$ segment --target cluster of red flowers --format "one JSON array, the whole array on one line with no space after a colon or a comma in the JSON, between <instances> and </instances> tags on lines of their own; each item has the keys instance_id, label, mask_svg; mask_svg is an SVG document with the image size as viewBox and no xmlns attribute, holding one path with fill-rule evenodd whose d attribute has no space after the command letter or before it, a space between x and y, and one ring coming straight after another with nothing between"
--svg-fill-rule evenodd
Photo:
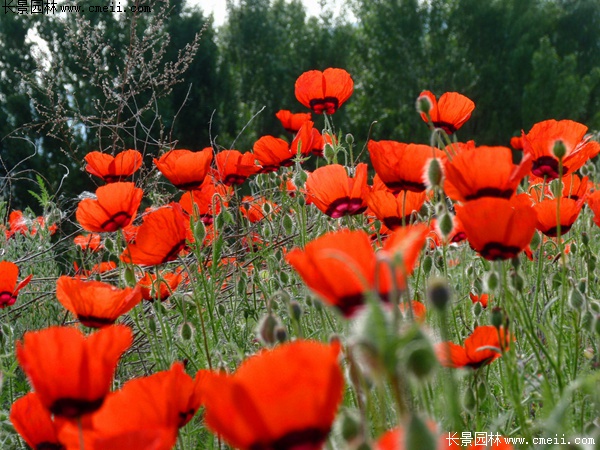
<instances>
[{"instance_id":1,"label":"cluster of red flowers","mask_svg":"<svg viewBox=\"0 0 600 450\"><path fill-rule=\"evenodd\" d=\"M277 112L284 129L293 134L291 142L275 136L261 136L247 152L208 147L199 151L173 149L152 160L156 168L182 195L178 201L140 211L145 192L135 181L126 181L142 168L143 158L137 150L126 150L114 156L95 151L86 155L86 170L106 183L96 189L95 195L80 201L75 216L84 233L73 240L83 255L123 242L112 261L99 262L90 270L76 268L75 277L61 276L56 283L56 299L83 327L100 329L86 336L75 327L54 327L25 334L15 353L34 390L12 404L11 421L31 448L170 449L176 444L178 431L203 407L206 426L237 449L322 449L343 397L344 379L339 360L342 346L301 339L263 351L243 361L235 373L200 369L192 379L183 363L175 362L170 369L132 380L111 393L111 384L119 359L133 343L133 329L115 322L145 300L166 301L181 285L188 285L189 263L172 270L163 266L217 239L218 226L233 203L239 207L236 216L254 228L278 215L294 213L262 196L237 196L235 189L251 177L284 169L307 181L303 186L283 177L280 190L305 197L302 207L314 208L343 225L306 243L303 248L285 249L285 259L311 291L350 321L372 300L394 305L405 291L423 249L465 241L486 260L507 260L527 251L536 229L551 239L569 232L587 201L600 227L600 195L588 180L573 173L600 152L600 145L586 138L587 127L569 120L540 122L511 145L523 149L522 161L514 165L511 148L500 146L483 146L449 139L467 122L476 104L457 92L445 93L439 99L425 90L417 100L421 117L446 144L437 146L370 139L366 146L375 175L369 183L369 164L325 164L309 173L297 173L308 156L329 154L325 146L339 151L340 143L330 130L316 131L311 113ZM461 345L446 341L437 345L437 356L442 366L478 369L508 352L513 337L506 326L476 325ZM296 99L315 114L333 115L352 95L354 82L344 69L305 72L295 81ZM20 290L30 282L32 274L18 283L18 265L0 261L0 308L14 304ZM138 280L123 288L90 277L125 265ZM5 235L35 234L43 219L30 227L16 211L11 214ZM405 449L401 427L384 434L375 444L376 449ZM423 322L426 312L422 302L408 301L399 305L403 314ZM262 245L262 237L250 232L239 241L250 252ZM472 302L487 308L489 294L471 295ZM364 215L363 229L354 229L351 216ZM437 217L424 218L424 209L435 210ZM213 262L198 266L199 273ZM525 179L529 187L518 192Z\"/></svg>"}]
</instances>

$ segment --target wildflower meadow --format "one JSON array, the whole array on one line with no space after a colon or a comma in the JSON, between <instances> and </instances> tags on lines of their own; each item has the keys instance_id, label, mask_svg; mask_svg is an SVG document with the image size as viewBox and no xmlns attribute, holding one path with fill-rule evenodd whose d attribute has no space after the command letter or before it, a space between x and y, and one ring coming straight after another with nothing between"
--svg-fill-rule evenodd
<instances>
[{"instance_id":1,"label":"wildflower meadow","mask_svg":"<svg viewBox=\"0 0 600 450\"><path fill-rule=\"evenodd\" d=\"M338 123L339 114L366 83L342 67L317 67L295 75L296 108L262 112L276 117L281 125L279 135L262 134L249 149L211 139L195 151L167 143L119 147L118 134L130 131L127 127L100 128L103 145L84 156L80 171L66 177L89 177L97 187L70 199L71 208L38 177L32 208L12 209L9 189L0 196L0 377L0 445L1 449L70 450L125 450L210 449L285 450L600 449L600 288L596 274L600 248L600 176L596 158L600 151L597 133L576 120L548 117L494 145L483 145L463 128L479 106L462 92L415 90L412 125L427 130L428 139L415 141L392 135L362 140Z\"/></svg>"}]
</instances>

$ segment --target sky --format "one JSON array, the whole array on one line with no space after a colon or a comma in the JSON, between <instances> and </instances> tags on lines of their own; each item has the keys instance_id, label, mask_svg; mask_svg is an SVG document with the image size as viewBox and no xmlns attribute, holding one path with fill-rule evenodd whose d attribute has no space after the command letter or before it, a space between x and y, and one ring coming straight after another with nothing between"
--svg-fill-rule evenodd
<instances>
[{"instance_id":1,"label":"sky","mask_svg":"<svg viewBox=\"0 0 600 450\"><path fill-rule=\"evenodd\" d=\"M206 13L214 13L215 26L219 26L222 25L226 17L226 0L187 0L187 4L191 6L196 5ZM319 4L319 0L301 0L306 7L307 15L312 16L317 16L322 12ZM328 3L336 16L340 15L344 12L342 7L343 3L343 0L328 0Z\"/></svg>"}]
</instances>

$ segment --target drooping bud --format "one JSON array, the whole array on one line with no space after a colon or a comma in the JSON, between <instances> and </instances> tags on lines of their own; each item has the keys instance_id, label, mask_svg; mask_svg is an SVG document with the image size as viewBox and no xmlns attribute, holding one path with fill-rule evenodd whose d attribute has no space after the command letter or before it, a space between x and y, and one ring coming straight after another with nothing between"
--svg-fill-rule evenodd
<instances>
[{"instance_id":1,"label":"drooping bud","mask_svg":"<svg viewBox=\"0 0 600 450\"><path fill-rule=\"evenodd\" d=\"M585 299L582 293L577 288L573 288L570 293L569 298L569 305L575 310L581 310L583 307L585 303Z\"/></svg>"},{"instance_id":2,"label":"drooping bud","mask_svg":"<svg viewBox=\"0 0 600 450\"><path fill-rule=\"evenodd\" d=\"M278 324L277 319L273 315L269 314L264 316L258 327L258 336L261 341L268 345L272 345L276 343L275 330Z\"/></svg>"},{"instance_id":3,"label":"drooping bud","mask_svg":"<svg viewBox=\"0 0 600 450\"><path fill-rule=\"evenodd\" d=\"M437 310L441 311L445 311L450 301L450 288L446 279L438 277L439 278L433 278L429 280L427 290L427 296L429 301Z\"/></svg>"},{"instance_id":4,"label":"drooping bud","mask_svg":"<svg viewBox=\"0 0 600 450\"><path fill-rule=\"evenodd\" d=\"M179 328L178 331L181 338L182 339L187 341L192 339L194 333L194 329L190 322L185 321Z\"/></svg>"},{"instance_id":5,"label":"drooping bud","mask_svg":"<svg viewBox=\"0 0 600 450\"><path fill-rule=\"evenodd\" d=\"M424 379L430 376L438 365L438 360L429 342L423 337L405 349L407 354L406 361L406 366L409 372L413 374L418 379Z\"/></svg>"},{"instance_id":6,"label":"drooping bud","mask_svg":"<svg viewBox=\"0 0 600 450\"><path fill-rule=\"evenodd\" d=\"M502 326L504 325L504 313L502 309L498 307L496 307L492 309L491 314L491 324L498 329Z\"/></svg>"},{"instance_id":7,"label":"drooping bud","mask_svg":"<svg viewBox=\"0 0 600 450\"><path fill-rule=\"evenodd\" d=\"M275 328L274 333L276 339L278 343L283 343L287 341L288 335L286 328L280 325Z\"/></svg>"},{"instance_id":8,"label":"drooping bud","mask_svg":"<svg viewBox=\"0 0 600 450\"><path fill-rule=\"evenodd\" d=\"M296 321L299 322L302 315L302 309L300 305L297 301L291 301L289 305L290 312L290 316Z\"/></svg>"},{"instance_id":9,"label":"drooping bud","mask_svg":"<svg viewBox=\"0 0 600 450\"><path fill-rule=\"evenodd\" d=\"M448 237L452 231L454 227L454 226L451 214L445 213L447 214L442 215L439 221L439 227L440 231L444 237Z\"/></svg>"}]
</instances>

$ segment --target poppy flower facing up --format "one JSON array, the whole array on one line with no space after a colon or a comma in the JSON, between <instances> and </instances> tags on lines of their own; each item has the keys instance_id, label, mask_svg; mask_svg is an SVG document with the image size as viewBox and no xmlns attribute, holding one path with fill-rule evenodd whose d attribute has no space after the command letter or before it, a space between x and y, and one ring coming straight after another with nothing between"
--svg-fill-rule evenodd
<instances>
[{"instance_id":1,"label":"poppy flower facing up","mask_svg":"<svg viewBox=\"0 0 600 450\"><path fill-rule=\"evenodd\" d=\"M311 120L311 113L292 113L288 110L280 110L275 114L281 123L285 130L291 133L297 133L298 131L305 122Z\"/></svg>"},{"instance_id":2,"label":"poppy flower facing up","mask_svg":"<svg viewBox=\"0 0 600 450\"><path fill-rule=\"evenodd\" d=\"M88 336L84 336L78 329L69 327L52 327L39 331L25 333L23 340L16 343L16 355L21 367L28 377L43 406L56 416L72 419L99 409L110 389L114 372L119 358L132 345L133 333L129 327L114 324Z\"/></svg>"},{"instance_id":3,"label":"poppy flower facing up","mask_svg":"<svg viewBox=\"0 0 600 450\"><path fill-rule=\"evenodd\" d=\"M77 278L73 278L66 276L60 276L56 284L56 295L60 303L69 311L74 314L83 325L94 328L101 328L112 324L122 315L128 312L142 301L141 287L120 289L107 283L96 281L88 281Z\"/></svg>"},{"instance_id":4,"label":"poppy flower facing up","mask_svg":"<svg viewBox=\"0 0 600 450\"><path fill-rule=\"evenodd\" d=\"M421 209L427 198L426 192L422 192L418 193L409 191L401 191L396 196L388 191L380 190L371 193L368 198L368 205L373 214L390 229L394 230L404 225L411 223L411 217Z\"/></svg>"},{"instance_id":5,"label":"poppy flower facing up","mask_svg":"<svg viewBox=\"0 0 600 450\"><path fill-rule=\"evenodd\" d=\"M154 163L163 175L177 188L183 190L189 190L198 189L202 184L209 171L213 156L213 151L211 147L207 147L201 151L196 152L189 150L172 150L167 152L159 159L154 158Z\"/></svg>"},{"instance_id":6,"label":"poppy flower facing up","mask_svg":"<svg viewBox=\"0 0 600 450\"><path fill-rule=\"evenodd\" d=\"M30 275L18 283L19 269L17 265L9 261L2 261L0 264L0 309L4 308L7 306L11 306L16 302L19 291L31 281L33 275Z\"/></svg>"},{"instance_id":7,"label":"poppy flower facing up","mask_svg":"<svg viewBox=\"0 0 600 450\"><path fill-rule=\"evenodd\" d=\"M158 300L163 301L167 300L180 284L184 276L180 273L175 273L167 272L161 273L157 281L157 276L146 271L143 278L138 281L138 285L141 289L142 298L145 300L150 301Z\"/></svg>"},{"instance_id":8,"label":"poppy flower facing up","mask_svg":"<svg viewBox=\"0 0 600 450\"><path fill-rule=\"evenodd\" d=\"M322 145L318 142L313 142L316 136L321 136L313 127L315 122L310 121L306 121L301 127L290 145L290 150L296 154L300 153L302 156L307 157L311 155L316 145Z\"/></svg>"},{"instance_id":9,"label":"poppy flower facing up","mask_svg":"<svg viewBox=\"0 0 600 450\"><path fill-rule=\"evenodd\" d=\"M473 332L464 342L464 346L460 346L451 342L444 342L437 345L436 352L442 366L455 368L468 367L475 369L485 365L489 364L502 355L502 353L508 349L510 338L509 333L505 331L502 326L499 331L495 326L479 326L475 328Z\"/></svg>"},{"instance_id":10,"label":"poppy flower facing up","mask_svg":"<svg viewBox=\"0 0 600 450\"><path fill-rule=\"evenodd\" d=\"M170 205L162 207L146 215L142 224L139 228L134 243L130 243L120 256L121 261L128 263L143 265L159 265L177 259L180 252L185 248L187 233L184 214L180 205L172 202Z\"/></svg>"},{"instance_id":11,"label":"poppy flower facing up","mask_svg":"<svg viewBox=\"0 0 600 450\"><path fill-rule=\"evenodd\" d=\"M485 294L477 295L473 293L469 293L470 298L473 304L478 303L480 303L483 308L487 308L489 299L489 294Z\"/></svg>"},{"instance_id":12,"label":"poppy flower facing up","mask_svg":"<svg viewBox=\"0 0 600 450\"><path fill-rule=\"evenodd\" d=\"M375 141L371 140L367 143L371 161L376 172L387 187L395 193L404 190L416 192L426 191L425 172L427 164L433 157L442 158L446 155L442 151L427 145L415 144L407 144L394 141Z\"/></svg>"},{"instance_id":13,"label":"poppy flower facing up","mask_svg":"<svg viewBox=\"0 0 600 450\"><path fill-rule=\"evenodd\" d=\"M445 176L444 185L444 191L451 199L462 202L473 200L484 197L497 197L509 199L514 195L520 182L529 172L531 168L531 161L529 154L525 156L519 165L513 165L511 150L505 147L491 147L483 146L481 147L465 148L457 153L452 159L445 162L444 169Z\"/></svg>"},{"instance_id":14,"label":"poppy flower facing up","mask_svg":"<svg viewBox=\"0 0 600 450\"><path fill-rule=\"evenodd\" d=\"M549 180L559 177L559 159L554 155L555 148L561 148L564 153L562 160L563 167L562 176L570 174L582 167L588 159L595 157L600 151L600 143L584 138L588 129L585 125L569 120L547 120L535 124L527 134L523 133L523 150L525 154L530 154L533 162L531 173L540 178L545 177Z\"/></svg>"},{"instance_id":15,"label":"poppy flower facing up","mask_svg":"<svg viewBox=\"0 0 600 450\"><path fill-rule=\"evenodd\" d=\"M236 150L224 150L216 154L215 160L217 168L214 172L215 177L226 186L239 185L243 184L247 178L261 171L261 167L255 164L256 157L252 152L241 153Z\"/></svg>"},{"instance_id":16,"label":"poppy flower facing up","mask_svg":"<svg viewBox=\"0 0 600 450\"><path fill-rule=\"evenodd\" d=\"M438 101L431 91L423 91L420 95L418 101L425 98L431 105L429 113L421 112L421 117L425 122L429 122L428 114L435 128L441 128L449 135L454 133L470 118L475 106L474 102L462 94L455 92L448 92L441 95Z\"/></svg>"},{"instance_id":17,"label":"poppy flower facing up","mask_svg":"<svg viewBox=\"0 0 600 450\"><path fill-rule=\"evenodd\" d=\"M134 183L128 182L117 182L99 187L96 191L96 199L84 199L79 204L76 213L77 220L85 230L95 232L113 232L130 224L134 219L142 199L143 193L142 189L135 187Z\"/></svg>"},{"instance_id":18,"label":"poppy flower facing up","mask_svg":"<svg viewBox=\"0 0 600 450\"><path fill-rule=\"evenodd\" d=\"M50 413L39 400L37 393L29 393L15 401L11 407L10 416L10 420L13 425L19 434L32 449L39 450L66 450L66 447L60 443L58 437L54 422Z\"/></svg>"},{"instance_id":19,"label":"poppy flower facing up","mask_svg":"<svg viewBox=\"0 0 600 450\"><path fill-rule=\"evenodd\" d=\"M356 166L354 179L349 177L344 166L337 164L333 164L321 167L309 174L305 185L308 196L317 208L327 215L333 218L339 218L346 215L354 215L363 213L367 208L367 200L369 193L369 188L367 184L367 164L361 163Z\"/></svg>"},{"instance_id":20,"label":"poppy flower facing up","mask_svg":"<svg viewBox=\"0 0 600 450\"><path fill-rule=\"evenodd\" d=\"M121 181L136 172L142 166L142 157L141 153L135 150L125 150L114 156L97 151L90 152L85 157L86 165L85 170L89 173L102 179L107 183Z\"/></svg>"},{"instance_id":21,"label":"poppy flower facing up","mask_svg":"<svg viewBox=\"0 0 600 450\"><path fill-rule=\"evenodd\" d=\"M468 240L472 247L486 259L491 260L512 259L528 246L534 234L537 223L537 218L532 206L527 205L517 196L510 200L488 197L470 201L463 205L456 205L456 215L462 224Z\"/></svg>"},{"instance_id":22,"label":"poppy flower facing up","mask_svg":"<svg viewBox=\"0 0 600 450\"><path fill-rule=\"evenodd\" d=\"M533 206L537 216L537 229L541 231L544 235L551 237L556 237L558 233L557 224L557 215L558 203L556 199L547 199ZM568 233L579 215L584 203L584 199L579 200L575 200L567 198L562 198L560 202L560 213L561 235Z\"/></svg>"},{"instance_id":23,"label":"poppy flower facing up","mask_svg":"<svg viewBox=\"0 0 600 450\"><path fill-rule=\"evenodd\" d=\"M273 449L290 450L294 449L321 450L331 428L344 391L344 379L338 359L340 348L339 344L326 345L315 341L299 340L276 347L271 350L264 350L245 360L233 375L203 370L198 373L200 394L205 408L205 422L212 431L220 436L233 447L243 450Z\"/></svg>"},{"instance_id":24,"label":"poppy flower facing up","mask_svg":"<svg viewBox=\"0 0 600 450\"><path fill-rule=\"evenodd\" d=\"M349 73L343 69L333 68L329 68L322 72L317 70L308 71L304 73L296 80L295 87L295 94L298 101L305 106L317 114L325 113L330 115L335 113L342 104L349 99L353 92L354 83Z\"/></svg>"}]
</instances>

